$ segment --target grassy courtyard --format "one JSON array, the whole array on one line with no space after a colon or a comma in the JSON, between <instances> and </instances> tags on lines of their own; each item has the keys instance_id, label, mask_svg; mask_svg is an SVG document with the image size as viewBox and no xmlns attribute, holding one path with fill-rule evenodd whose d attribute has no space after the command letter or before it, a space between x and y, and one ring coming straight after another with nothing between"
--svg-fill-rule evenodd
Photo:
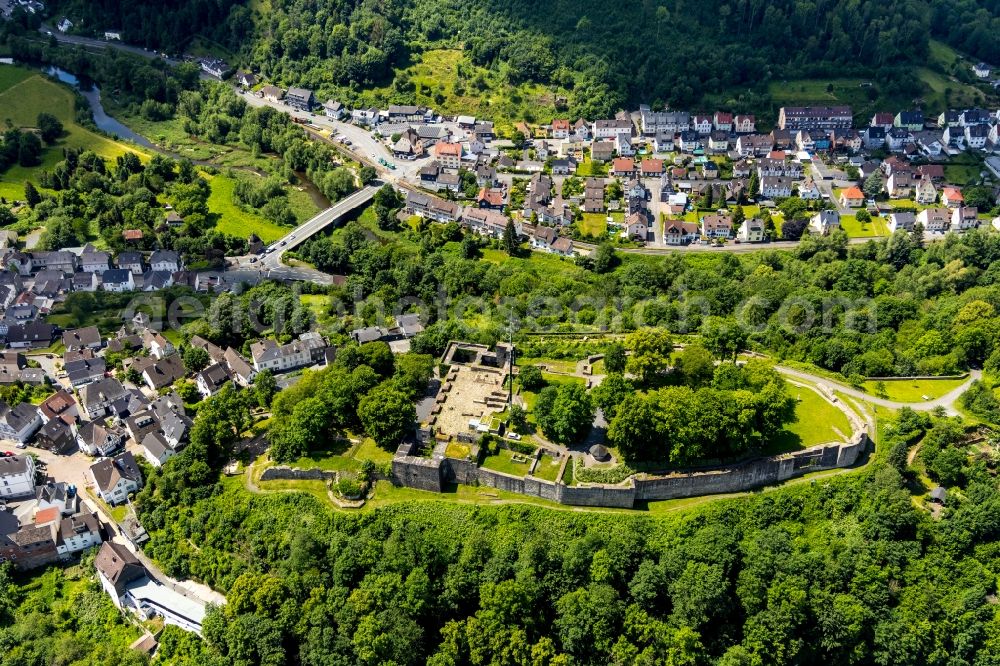
<instances>
[{"instance_id":1,"label":"grassy courtyard","mask_svg":"<svg viewBox=\"0 0 1000 666\"><path fill-rule=\"evenodd\" d=\"M516 476L523 476L527 474L531 466L531 456L506 449L499 449L498 454L486 456L482 463L482 467L495 471Z\"/></svg>"}]
</instances>

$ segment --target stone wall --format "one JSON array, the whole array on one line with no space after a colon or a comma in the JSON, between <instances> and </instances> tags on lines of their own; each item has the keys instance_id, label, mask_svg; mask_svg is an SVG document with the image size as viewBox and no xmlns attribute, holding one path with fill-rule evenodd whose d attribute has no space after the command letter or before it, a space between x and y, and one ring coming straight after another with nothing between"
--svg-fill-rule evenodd
<instances>
[{"instance_id":1,"label":"stone wall","mask_svg":"<svg viewBox=\"0 0 1000 666\"><path fill-rule=\"evenodd\" d=\"M265 469L260 478L263 481L284 479L291 480L325 480L335 478L335 473L331 471L326 471L318 469L301 469L284 466L276 466Z\"/></svg>"},{"instance_id":2,"label":"stone wall","mask_svg":"<svg viewBox=\"0 0 1000 666\"><path fill-rule=\"evenodd\" d=\"M855 463L869 442L867 435L860 434L855 442L819 446L793 453L752 460L733 466L655 476L640 474L619 485L585 484L570 486L529 477L518 477L483 468L468 460L422 458L409 455L396 457L393 462L393 482L399 485L440 492L446 484L480 485L570 505L633 508L636 502L663 500L685 497L739 492L777 483L811 472L849 466ZM272 478L307 478L286 476Z\"/></svg>"}]
</instances>

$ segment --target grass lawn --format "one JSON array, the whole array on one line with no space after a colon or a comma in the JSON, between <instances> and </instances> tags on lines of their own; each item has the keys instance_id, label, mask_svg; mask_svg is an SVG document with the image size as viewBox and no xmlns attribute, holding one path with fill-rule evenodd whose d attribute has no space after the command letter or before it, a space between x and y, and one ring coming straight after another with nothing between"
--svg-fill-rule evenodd
<instances>
[{"instance_id":1,"label":"grass lawn","mask_svg":"<svg viewBox=\"0 0 1000 666\"><path fill-rule=\"evenodd\" d=\"M862 223L857 220L855 215L842 215L840 220L841 226L850 238L862 238L888 236L889 235L885 220L882 216L877 217L873 216L870 222L866 223Z\"/></svg>"},{"instance_id":2,"label":"grass lawn","mask_svg":"<svg viewBox=\"0 0 1000 666\"><path fill-rule=\"evenodd\" d=\"M540 459L537 465L533 476L545 480L555 482L557 478L562 461L561 459L557 459L547 455L543 455Z\"/></svg>"},{"instance_id":3,"label":"grass lawn","mask_svg":"<svg viewBox=\"0 0 1000 666\"><path fill-rule=\"evenodd\" d=\"M62 152L64 148L76 148L92 151L105 158L112 160L128 152L134 152L144 159L149 156L140 148L104 137L75 123L74 96L69 88L54 82L34 71L15 67L0 66L0 117L0 122L9 123L16 127L36 127L38 114L43 111L53 114L63 123L66 133L56 144L44 150L41 164L33 167L14 166L0 175L0 196L11 200L24 199L23 183L28 180L37 182L39 170L50 170L63 159Z\"/></svg>"},{"instance_id":4,"label":"grass lawn","mask_svg":"<svg viewBox=\"0 0 1000 666\"><path fill-rule=\"evenodd\" d=\"M242 238L248 237L251 233L255 233L266 243L274 241L290 232L291 228L275 224L255 212L242 210L233 202L233 193L237 180L223 175L213 175L205 173L204 177L209 180L211 187L211 194L208 201L210 211L219 215L220 219L216 226L218 231Z\"/></svg>"},{"instance_id":5,"label":"grass lawn","mask_svg":"<svg viewBox=\"0 0 1000 666\"><path fill-rule=\"evenodd\" d=\"M507 449L500 449L498 454L487 456L484 460L482 466L488 469L516 476L525 476L531 467L531 458L527 455L513 452Z\"/></svg>"},{"instance_id":6,"label":"grass lawn","mask_svg":"<svg viewBox=\"0 0 1000 666\"><path fill-rule=\"evenodd\" d=\"M829 403L813 390L789 385L790 395L797 399L795 410L796 420L786 426L784 433L765 450L768 455L842 440L837 430L845 437L850 435L851 429L846 415L837 407Z\"/></svg>"},{"instance_id":7,"label":"grass lawn","mask_svg":"<svg viewBox=\"0 0 1000 666\"><path fill-rule=\"evenodd\" d=\"M373 439L369 437L365 437L354 449L351 453L351 457L358 461L367 460L377 463L391 462L394 453L379 447Z\"/></svg>"},{"instance_id":8,"label":"grass lawn","mask_svg":"<svg viewBox=\"0 0 1000 666\"><path fill-rule=\"evenodd\" d=\"M471 452L471 448L469 445L454 441L448 443L444 454L448 457L456 459L467 459Z\"/></svg>"},{"instance_id":9,"label":"grass lawn","mask_svg":"<svg viewBox=\"0 0 1000 666\"><path fill-rule=\"evenodd\" d=\"M945 178L947 182L962 186L970 184L979 180L980 174L983 169L983 165L977 161L971 161L966 158L958 158L944 165Z\"/></svg>"},{"instance_id":10,"label":"grass lawn","mask_svg":"<svg viewBox=\"0 0 1000 666\"><path fill-rule=\"evenodd\" d=\"M590 159L590 157L586 157L585 159L578 163L576 175L580 177L599 176L607 176L608 172L608 168L607 164L595 162Z\"/></svg>"},{"instance_id":11,"label":"grass lawn","mask_svg":"<svg viewBox=\"0 0 1000 666\"><path fill-rule=\"evenodd\" d=\"M529 365L543 365L547 368L554 371L570 373L575 372L577 361L570 359L556 359L525 357L519 357L516 364L521 367Z\"/></svg>"},{"instance_id":12,"label":"grass lawn","mask_svg":"<svg viewBox=\"0 0 1000 666\"><path fill-rule=\"evenodd\" d=\"M576 224L582 234L594 237L602 237L606 236L608 230L607 221L607 215L600 213L583 213L582 220Z\"/></svg>"},{"instance_id":13,"label":"grass lawn","mask_svg":"<svg viewBox=\"0 0 1000 666\"><path fill-rule=\"evenodd\" d=\"M938 398L959 387L964 383L965 379L932 379L912 380L908 379L884 381L886 398L894 401L912 403L925 402L925 396L932 400ZM877 381L864 382L863 387L864 391L874 396L880 397L876 390Z\"/></svg>"},{"instance_id":14,"label":"grass lawn","mask_svg":"<svg viewBox=\"0 0 1000 666\"><path fill-rule=\"evenodd\" d=\"M507 263L520 264L524 267L534 270L539 277L547 279L554 274L561 274L565 277L574 278L582 274L583 269L575 265L571 259L544 252L532 252L529 256L521 257L510 257L503 250L483 249L482 254L482 260L497 264Z\"/></svg>"}]
</instances>

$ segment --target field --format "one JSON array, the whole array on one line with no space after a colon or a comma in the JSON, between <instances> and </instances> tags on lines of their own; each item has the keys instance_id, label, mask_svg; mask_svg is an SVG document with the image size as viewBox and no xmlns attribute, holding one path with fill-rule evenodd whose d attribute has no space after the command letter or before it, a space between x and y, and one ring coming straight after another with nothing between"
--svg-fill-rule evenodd
<instances>
[{"instance_id":1,"label":"field","mask_svg":"<svg viewBox=\"0 0 1000 666\"><path fill-rule=\"evenodd\" d=\"M66 133L56 144L44 151L41 165L27 168L15 166L0 175L0 196L9 200L24 199L23 183L28 180L37 181L39 171L49 169L62 160L62 149L67 148L77 148L93 151L101 156L112 160L128 152L134 152L145 158L147 154L141 149L130 144L106 138L75 123L74 96L70 89L47 79L43 75L23 68L0 66L0 122L17 127L35 127L39 112L47 112L53 114L63 123Z\"/></svg>"},{"instance_id":2,"label":"field","mask_svg":"<svg viewBox=\"0 0 1000 666\"><path fill-rule=\"evenodd\" d=\"M233 193L236 183L235 179L221 175L202 174L210 181L212 191L208 201L209 210L221 216L216 228L221 232L243 238L247 238L251 233L255 233L266 243L274 241L290 232L291 228L278 225L268 220L255 212L242 210L233 202Z\"/></svg>"},{"instance_id":3,"label":"field","mask_svg":"<svg viewBox=\"0 0 1000 666\"><path fill-rule=\"evenodd\" d=\"M408 77L415 91L413 103L432 107L445 114L465 114L488 117L496 121L498 131L506 133L513 129L512 122L520 118L530 123L548 123L556 114L555 97L569 93L532 83L511 85L498 73L472 64L459 49L430 49L416 56L416 61L396 73L398 77L401 73ZM366 101L387 100L393 96L392 86L371 89L365 96Z\"/></svg>"},{"instance_id":4,"label":"field","mask_svg":"<svg viewBox=\"0 0 1000 666\"><path fill-rule=\"evenodd\" d=\"M964 383L965 379L942 379L918 380L909 379L905 380L893 380L881 382L885 385L885 397L890 400L909 403L918 403L926 401L924 396L932 400L941 397ZM864 391L872 395L880 397L876 387L877 381L868 381L863 384Z\"/></svg>"},{"instance_id":5,"label":"field","mask_svg":"<svg viewBox=\"0 0 1000 666\"><path fill-rule=\"evenodd\" d=\"M376 463L383 463L391 461L393 454L378 447L372 439L366 438L357 443L352 443L345 439L337 442L322 450L315 451L290 463L291 467L306 469L314 468L330 471L354 471L358 469L362 460L370 460Z\"/></svg>"}]
</instances>

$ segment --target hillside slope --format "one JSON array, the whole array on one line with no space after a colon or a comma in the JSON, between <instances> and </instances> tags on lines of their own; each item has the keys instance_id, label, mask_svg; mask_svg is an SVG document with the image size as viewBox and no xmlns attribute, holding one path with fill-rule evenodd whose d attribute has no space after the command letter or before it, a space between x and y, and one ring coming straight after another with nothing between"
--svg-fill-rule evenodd
<instances>
[{"instance_id":1,"label":"hillside slope","mask_svg":"<svg viewBox=\"0 0 1000 666\"><path fill-rule=\"evenodd\" d=\"M179 51L197 33L228 49L236 60L285 85L299 84L352 101L375 89L378 101L411 101L421 94L447 99L506 87L507 95L522 95L538 84L550 93L545 100L575 115L597 116L640 102L694 106L709 98L753 108L769 82L802 78L862 77L875 80L885 96L907 99L922 92L914 67L928 62L932 34L980 59L1000 58L1000 4L995 0L834 0L761 2L757 0L671 0L613 3L590 0L406 0L391 3L366 0L252 0L248 5L228 0L169 0L170 13L151 0L62 0L56 9L90 26L124 25L127 40ZM416 79L408 68L428 49L462 52L430 80Z\"/></svg>"}]
</instances>

